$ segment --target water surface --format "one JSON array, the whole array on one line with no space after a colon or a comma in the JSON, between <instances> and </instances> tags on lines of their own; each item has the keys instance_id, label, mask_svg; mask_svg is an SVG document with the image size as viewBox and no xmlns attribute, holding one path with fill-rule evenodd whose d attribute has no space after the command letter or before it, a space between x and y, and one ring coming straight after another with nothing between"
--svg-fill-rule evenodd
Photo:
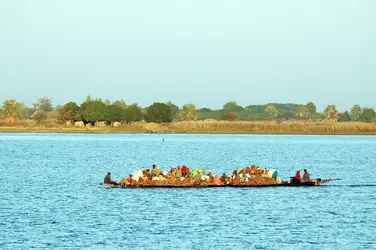
<instances>
[{"instance_id":1,"label":"water surface","mask_svg":"<svg viewBox=\"0 0 376 250\"><path fill-rule=\"evenodd\" d=\"M0 171L3 182L0 194L0 248L60 247L146 249L355 249L376 248L376 188L373 175L376 163L376 136L298 136L276 135L106 135L68 134L0 134ZM101 182L109 170L117 181L136 169L149 167L154 163L167 170L173 165L184 164L192 168L199 167L219 174L254 163L272 169L277 169L282 179L287 179L299 169L307 168L314 177L344 179L318 187L233 188L193 189L109 189L93 183Z\"/></svg>"}]
</instances>

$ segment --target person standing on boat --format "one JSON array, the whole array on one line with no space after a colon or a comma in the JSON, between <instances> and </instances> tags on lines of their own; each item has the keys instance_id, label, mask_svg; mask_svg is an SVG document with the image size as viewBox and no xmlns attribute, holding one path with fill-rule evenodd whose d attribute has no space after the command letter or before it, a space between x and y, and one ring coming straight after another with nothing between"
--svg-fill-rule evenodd
<instances>
[{"instance_id":1,"label":"person standing on boat","mask_svg":"<svg viewBox=\"0 0 376 250\"><path fill-rule=\"evenodd\" d=\"M308 169L304 169L303 180L303 181L307 182L310 181L310 175L307 170Z\"/></svg>"},{"instance_id":2,"label":"person standing on boat","mask_svg":"<svg viewBox=\"0 0 376 250\"><path fill-rule=\"evenodd\" d=\"M110 177L111 173L109 172L108 172L104 179L104 183L107 184L111 183L112 182L111 179L111 175Z\"/></svg>"}]
</instances>

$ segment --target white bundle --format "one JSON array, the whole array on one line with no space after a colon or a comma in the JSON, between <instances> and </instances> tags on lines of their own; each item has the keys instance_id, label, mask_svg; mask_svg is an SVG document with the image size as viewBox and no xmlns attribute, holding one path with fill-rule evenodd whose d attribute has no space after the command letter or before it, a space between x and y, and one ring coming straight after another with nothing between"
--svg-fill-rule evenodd
<instances>
[{"instance_id":1,"label":"white bundle","mask_svg":"<svg viewBox=\"0 0 376 250\"><path fill-rule=\"evenodd\" d=\"M143 177L143 172L140 168L140 170L134 171L132 174L132 179L138 182L140 177Z\"/></svg>"}]
</instances>

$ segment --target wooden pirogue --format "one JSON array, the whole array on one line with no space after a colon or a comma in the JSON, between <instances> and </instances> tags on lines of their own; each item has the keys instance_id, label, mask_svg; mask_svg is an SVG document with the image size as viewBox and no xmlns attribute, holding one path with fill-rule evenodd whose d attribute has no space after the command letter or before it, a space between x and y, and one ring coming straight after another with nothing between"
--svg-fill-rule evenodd
<instances>
[{"instance_id":1,"label":"wooden pirogue","mask_svg":"<svg viewBox=\"0 0 376 250\"><path fill-rule=\"evenodd\" d=\"M319 178L313 179L309 181L301 182L287 181L283 181L280 183L269 183L249 184L243 183L245 184L226 184L218 185L207 183L196 184L192 183L169 183L165 182L165 183L161 182L155 183L146 183L128 184L126 185L115 183L110 184L106 183L104 185L105 187L118 188L214 188L227 187L236 188L259 187L279 187L283 186L287 187L312 186L318 186L325 183L336 180L342 180L340 179L327 179L323 180Z\"/></svg>"}]
</instances>

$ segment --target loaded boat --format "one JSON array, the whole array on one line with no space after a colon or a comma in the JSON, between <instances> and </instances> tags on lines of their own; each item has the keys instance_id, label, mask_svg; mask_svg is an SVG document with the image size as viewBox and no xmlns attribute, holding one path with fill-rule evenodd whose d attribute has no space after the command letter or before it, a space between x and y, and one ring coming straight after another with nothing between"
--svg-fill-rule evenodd
<instances>
[{"instance_id":1,"label":"loaded boat","mask_svg":"<svg viewBox=\"0 0 376 250\"><path fill-rule=\"evenodd\" d=\"M233 175L229 175L223 174L220 179L217 175L213 176L210 172L208 175L204 169L199 170L194 168L191 172L186 166L187 172L182 174L180 167L171 169L169 173L162 172L154 164L152 172L148 169L135 171L131 174L129 178L122 178L119 183L112 181L105 180L104 186L114 188L201 188L224 187L234 187L238 188L255 187L270 187L291 186L295 187L300 186L318 186L325 183L339 179L320 179L322 178L300 180L295 177L291 177L289 181L282 181L278 176L278 172L275 170L270 170L258 168L254 166L234 171Z\"/></svg>"}]
</instances>

